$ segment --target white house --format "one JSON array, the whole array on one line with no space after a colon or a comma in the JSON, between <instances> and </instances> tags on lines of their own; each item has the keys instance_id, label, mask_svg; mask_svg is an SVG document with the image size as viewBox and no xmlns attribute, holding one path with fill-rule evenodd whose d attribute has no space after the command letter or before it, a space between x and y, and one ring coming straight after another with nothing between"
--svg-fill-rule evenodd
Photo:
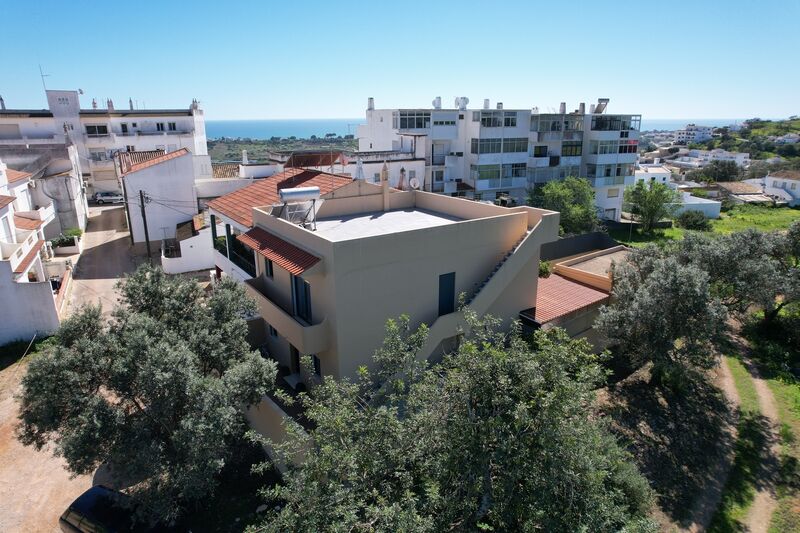
<instances>
[{"instance_id":1,"label":"white house","mask_svg":"<svg viewBox=\"0 0 800 533\"><path fill-rule=\"evenodd\" d=\"M656 160L656 162L652 164L639 164L635 172L635 181L643 181L647 183L653 182L668 185L670 184L672 174L669 169Z\"/></svg>"},{"instance_id":2,"label":"white house","mask_svg":"<svg viewBox=\"0 0 800 533\"><path fill-rule=\"evenodd\" d=\"M523 204L529 188L569 176L582 176L590 180L595 188L597 206L603 218L618 220L621 212L623 188L633 183L641 117L637 115L611 115L606 112L609 99L601 99L586 112L584 103L569 114L563 102L558 113L540 113L538 109L506 109L499 101L493 110L486 99L481 109L468 109L469 98L457 97L453 108L443 108L441 98L437 97L429 108L376 109L372 98L368 99L365 124L358 128L359 155L364 162L368 153L375 153L376 167L381 158L391 162L390 154L420 161L412 169L422 190L483 200L511 197ZM407 161L399 165L409 174L412 168ZM424 180L419 178L422 159L425 164Z\"/></svg>"},{"instance_id":3,"label":"white house","mask_svg":"<svg viewBox=\"0 0 800 533\"><path fill-rule=\"evenodd\" d=\"M213 176L208 155L203 111L195 100L187 109L136 109L131 99L127 109L117 109L111 100L107 100L105 108L100 107L94 99L91 108L82 108L80 104L80 91L46 90L48 109L6 109L4 104L0 110L0 146L33 146L74 145L81 160L84 181L89 195L99 191L119 191L119 185L114 168L114 154L126 151L147 151L160 150L171 152L185 147L194 155L194 173L197 178Z\"/></svg>"},{"instance_id":4,"label":"white house","mask_svg":"<svg viewBox=\"0 0 800 533\"><path fill-rule=\"evenodd\" d=\"M166 154L160 151L148 152L128 152L118 154L120 176L132 242L141 243L148 240L152 243L174 238L177 225L193 218L198 213L198 206L194 183L194 171L193 158L188 149L182 148Z\"/></svg>"},{"instance_id":5,"label":"white house","mask_svg":"<svg viewBox=\"0 0 800 533\"><path fill-rule=\"evenodd\" d=\"M800 171L786 170L782 170L769 173L764 179L764 191L766 194L787 202L790 207L800 206Z\"/></svg>"},{"instance_id":6,"label":"white house","mask_svg":"<svg viewBox=\"0 0 800 533\"><path fill-rule=\"evenodd\" d=\"M712 150L701 150L695 149L689 150L686 154L670 160L670 165L682 168L687 168L692 169L704 167L713 161L734 161L739 167L747 168L751 162L749 153L735 152L731 152L717 148Z\"/></svg>"},{"instance_id":7,"label":"white house","mask_svg":"<svg viewBox=\"0 0 800 533\"><path fill-rule=\"evenodd\" d=\"M687 124L685 128L680 130L676 130L673 135L673 142L676 144L688 144L694 142L700 142L710 140L713 136L713 128L706 126L699 126L695 124Z\"/></svg>"},{"instance_id":8,"label":"white house","mask_svg":"<svg viewBox=\"0 0 800 533\"><path fill-rule=\"evenodd\" d=\"M30 340L36 335L48 335L59 327L59 309L63 303L70 277L69 272L53 284L43 264L42 257L47 257L43 227L45 223L39 211L32 208L29 192L30 174L9 170L4 162L0 161L0 300L4 305L0 305L0 345L19 340Z\"/></svg>"}]
</instances>

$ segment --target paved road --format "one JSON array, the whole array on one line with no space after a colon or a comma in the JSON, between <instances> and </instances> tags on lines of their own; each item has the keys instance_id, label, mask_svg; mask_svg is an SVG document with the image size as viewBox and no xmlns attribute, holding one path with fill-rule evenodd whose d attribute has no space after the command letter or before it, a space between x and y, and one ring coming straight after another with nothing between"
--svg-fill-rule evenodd
<instances>
[{"instance_id":1,"label":"paved road","mask_svg":"<svg viewBox=\"0 0 800 533\"><path fill-rule=\"evenodd\" d=\"M117 302L117 296L114 288L119 278L133 271L145 258L131 254L129 234L126 228L124 207L119 206L90 207L90 218L84 238L84 250L78 263L74 275L68 314L87 304L101 304L105 312L110 312Z\"/></svg>"}]
</instances>

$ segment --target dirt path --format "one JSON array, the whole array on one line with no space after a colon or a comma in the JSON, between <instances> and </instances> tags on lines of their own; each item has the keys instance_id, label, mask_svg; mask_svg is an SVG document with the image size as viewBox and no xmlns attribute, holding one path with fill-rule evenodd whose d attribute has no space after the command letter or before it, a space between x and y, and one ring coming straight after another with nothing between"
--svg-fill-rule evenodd
<instances>
[{"instance_id":1,"label":"dirt path","mask_svg":"<svg viewBox=\"0 0 800 533\"><path fill-rule=\"evenodd\" d=\"M14 432L17 424L18 405L14 397L18 390L27 365L23 363L12 365L0 371L0 530L4 533L49 533L59 531L58 518L66 507L79 495L93 484L91 476L81 476L72 478L64 468L64 460L54 457L48 448L40 451L22 445L16 438Z\"/></svg>"},{"instance_id":2,"label":"dirt path","mask_svg":"<svg viewBox=\"0 0 800 533\"><path fill-rule=\"evenodd\" d=\"M732 445L720 457L713 470L716 482L709 485L697 499L694 504L694 508L691 514L691 524L688 528L681 530L696 533L705 531L717 509L734 460L734 451ZM733 377L725 359L721 358L716 374L715 384L721 389L733 410L737 409L740 403L740 399ZM737 435L735 426L731 426L729 430L732 437L731 442L735 442Z\"/></svg>"},{"instance_id":3,"label":"dirt path","mask_svg":"<svg viewBox=\"0 0 800 533\"><path fill-rule=\"evenodd\" d=\"M769 433L766 438L769 447L762 461L759 476L761 482L745 522L745 526L750 533L767 533L772 515L777 506L776 485L779 475L780 442L778 431L780 424L779 415L773 394L767 383L762 377L756 365L744 355L742 361L750 374L758 397L758 402L761 413L769 422Z\"/></svg>"}]
</instances>

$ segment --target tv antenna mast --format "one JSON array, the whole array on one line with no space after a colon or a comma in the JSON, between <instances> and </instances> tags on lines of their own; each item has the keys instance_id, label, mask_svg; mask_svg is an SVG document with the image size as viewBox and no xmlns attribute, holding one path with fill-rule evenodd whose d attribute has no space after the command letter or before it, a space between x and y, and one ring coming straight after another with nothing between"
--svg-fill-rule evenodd
<instances>
[{"instance_id":1,"label":"tv antenna mast","mask_svg":"<svg viewBox=\"0 0 800 533\"><path fill-rule=\"evenodd\" d=\"M47 74L44 74L42 70L41 64L38 65L39 69L40 75L42 81L43 89L46 91L45 77L49 77L51 75Z\"/></svg>"}]
</instances>

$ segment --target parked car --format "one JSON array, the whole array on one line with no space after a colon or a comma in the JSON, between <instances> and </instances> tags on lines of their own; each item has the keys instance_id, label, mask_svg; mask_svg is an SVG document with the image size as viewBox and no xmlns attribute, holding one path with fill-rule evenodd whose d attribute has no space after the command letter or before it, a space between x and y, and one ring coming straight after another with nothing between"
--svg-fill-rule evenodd
<instances>
[{"instance_id":1,"label":"parked car","mask_svg":"<svg viewBox=\"0 0 800 533\"><path fill-rule=\"evenodd\" d=\"M107 203L122 203L124 199L121 193L113 192L98 192L94 194L93 198L97 204L101 205Z\"/></svg>"},{"instance_id":2,"label":"parked car","mask_svg":"<svg viewBox=\"0 0 800 533\"><path fill-rule=\"evenodd\" d=\"M102 485L97 485L87 490L72 503L59 519L59 525L62 532L69 533L173 533L180 531L187 531L186 529L180 530L173 526L167 526L163 524L147 525L134 520L137 504L129 496Z\"/></svg>"}]
</instances>

